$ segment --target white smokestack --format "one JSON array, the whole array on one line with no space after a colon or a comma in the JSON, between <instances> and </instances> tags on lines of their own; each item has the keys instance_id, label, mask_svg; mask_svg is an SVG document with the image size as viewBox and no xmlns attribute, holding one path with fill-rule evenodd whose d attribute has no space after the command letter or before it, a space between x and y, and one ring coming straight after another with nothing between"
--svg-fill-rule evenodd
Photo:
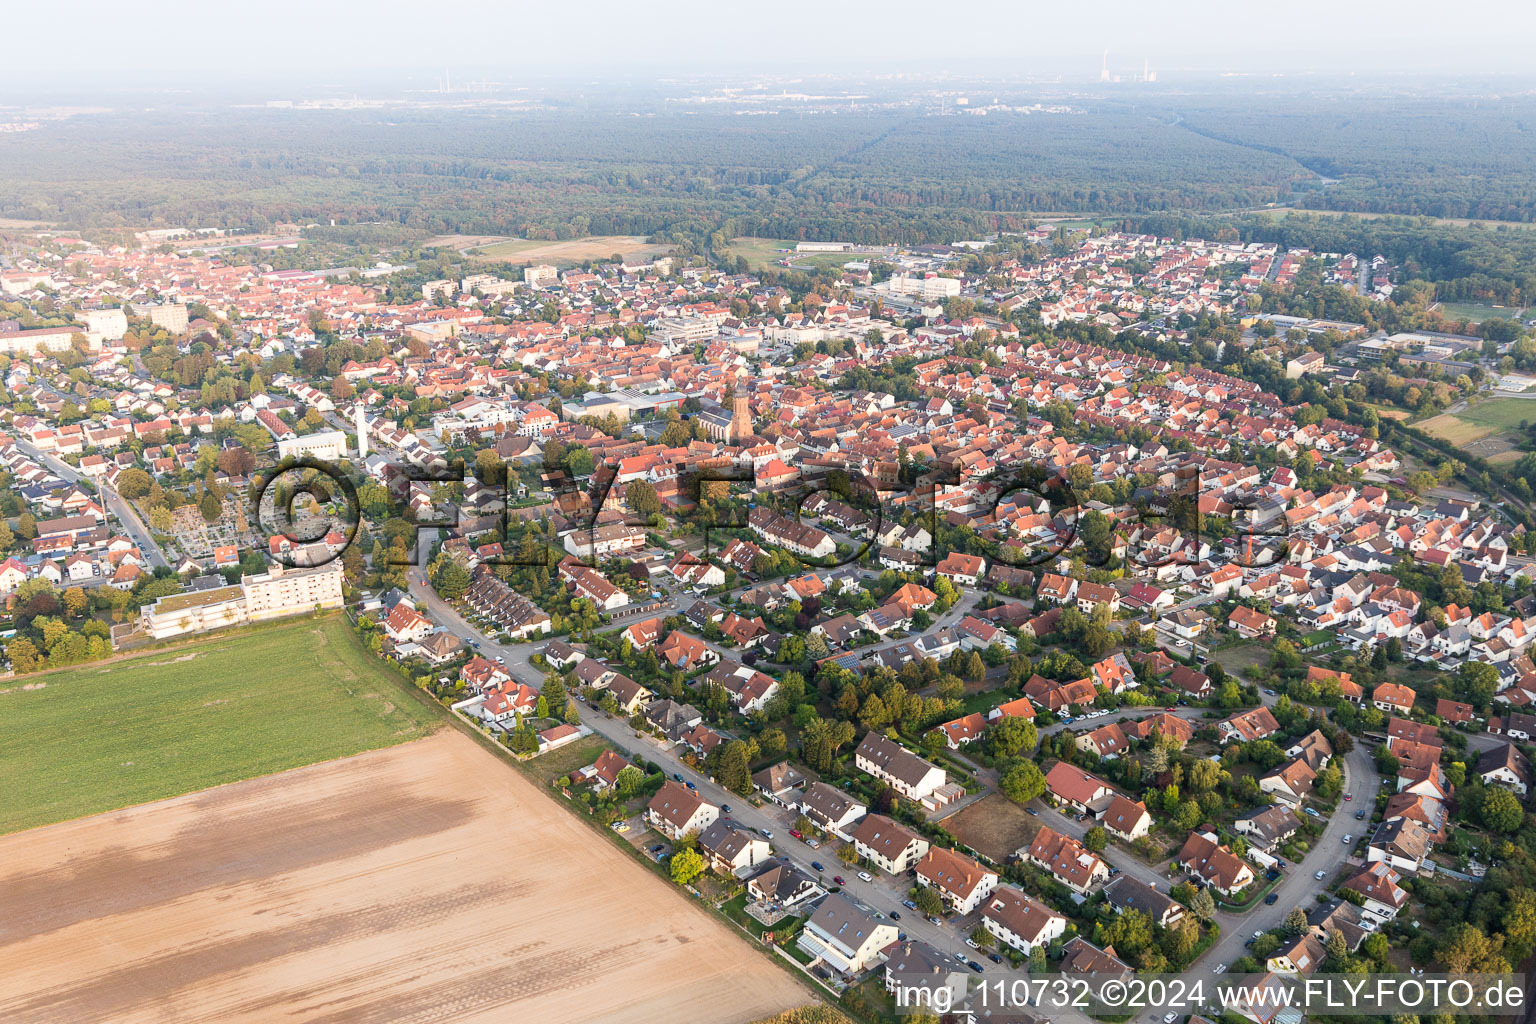
<instances>
[{"instance_id":1,"label":"white smokestack","mask_svg":"<svg viewBox=\"0 0 1536 1024\"><path fill-rule=\"evenodd\" d=\"M368 452L367 445L367 427L363 407L360 401L355 405L355 422L358 438L358 443L359 460L365 459Z\"/></svg>"}]
</instances>

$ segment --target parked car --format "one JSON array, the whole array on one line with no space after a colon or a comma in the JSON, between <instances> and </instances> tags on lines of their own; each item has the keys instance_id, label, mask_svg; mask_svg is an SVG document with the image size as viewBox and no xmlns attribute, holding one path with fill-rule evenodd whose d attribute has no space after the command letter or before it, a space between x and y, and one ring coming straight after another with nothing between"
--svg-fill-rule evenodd
<instances>
[{"instance_id":1,"label":"parked car","mask_svg":"<svg viewBox=\"0 0 1536 1024\"><path fill-rule=\"evenodd\" d=\"M765 838L771 840L773 837L773 831L766 829L759 829L759 834Z\"/></svg>"},{"instance_id":2,"label":"parked car","mask_svg":"<svg viewBox=\"0 0 1536 1024\"><path fill-rule=\"evenodd\" d=\"M915 902L909 899L904 901L902 905L910 909L917 909Z\"/></svg>"},{"instance_id":3,"label":"parked car","mask_svg":"<svg viewBox=\"0 0 1536 1024\"><path fill-rule=\"evenodd\" d=\"M1366 816L1366 812L1364 809L1356 810L1355 818L1358 820L1363 820Z\"/></svg>"},{"instance_id":4,"label":"parked car","mask_svg":"<svg viewBox=\"0 0 1536 1024\"><path fill-rule=\"evenodd\" d=\"M683 778L680 773L674 773L673 777L675 781L682 782Z\"/></svg>"},{"instance_id":5,"label":"parked car","mask_svg":"<svg viewBox=\"0 0 1536 1024\"><path fill-rule=\"evenodd\" d=\"M1029 807L1025 809L1027 813L1033 816L1038 816L1038 812L1034 807Z\"/></svg>"},{"instance_id":6,"label":"parked car","mask_svg":"<svg viewBox=\"0 0 1536 1024\"><path fill-rule=\"evenodd\" d=\"M865 882L873 882L873 877L870 873L863 871L858 872L858 877Z\"/></svg>"},{"instance_id":7,"label":"parked car","mask_svg":"<svg viewBox=\"0 0 1536 1024\"><path fill-rule=\"evenodd\" d=\"M894 910L890 913L890 917L892 920L899 921L901 918L899 911L894 911Z\"/></svg>"},{"instance_id":8,"label":"parked car","mask_svg":"<svg viewBox=\"0 0 1536 1024\"><path fill-rule=\"evenodd\" d=\"M821 872L825 870L824 866L818 861L813 861L812 866L816 871Z\"/></svg>"},{"instance_id":9,"label":"parked car","mask_svg":"<svg viewBox=\"0 0 1536 1024\"><path fill-rule=\"evenodd\" d=\"M806 838L804 841L808 847L815 849L819 848L820 842L814 838Z\"/></svg>"},{"instance_id":10,"label":"parked car","mask_svg":"<svg viewBox=\"0 0 1536 1024\"><path fill-rule=\"evenodd\" d=\"M630 831L630 826L627 821L620 820L613 823L611 827L616 833L624 833Z\"/></svg>"},{"instance_id":11,"label":"parked car","mask_svg":"<svg viewBox=\"0 0 1536 1024\"><path fill-rule=\"evenodd\" d=\"M1316 880L1323 880L1326 876L1327 872L1324 870L1318 870L1314 876Z\"/></svg>"},{"instance_id":12,"label":"parked car","mask_svg":"<svg viewBox=\"0 0 1536 1024\"><path fill-rule=\"evenodd\" d=\"M731 808L729 804L721 804L721 812L727 814L731 813Z\"/></svg>"},{"instance_id":13,"label":"parked car","mask_svg":"<svg viewBox=\"0 0 1536 1024\"><path fill-rule=\"evenodd\" d=\"M791 836L797 839L802 839L805 837L803 835L799 830L791 829L789 833Z\"/></svg>"},{"instance_id":14,"label":"parked car","mask_svg":"<svg viewBox=\"0 0 1536 1024\"><path fill-rule=\"evenodd\" d=\"M992 962L1000 964L1003 962L1003 958L997 953L991 953L987 955Z\"/></svg>"},{"instance_id":15,"label":"parked car","mask_svg":"<svg viewBox=\"0 0 1536 1024\"><path fill-rule=\"evenodd\" d=\"M1278 899L1278 894L1273 892L1265 897L1264 902L1267 905L1274 905Z\"/></svg>"},{"instance_id":16,"label":"parked car","mask_svg":"<svg viewBox=\"0 0 1536 1024\"><path fill-rule=\"evenodd\" d=\"M684 783L687 788L692 791L696 791L697 787L690 781L685 781Z\"/></svg>"},{"instance_id":17,"label":"parked car","mask_svg":"<svg viewBox=\"0 0 1536 1024\"><path fill-rule=\"evenodd\" d=\"M1178 1019L1179 1015L1177 1012L1170 1012L1164 1016L1163 1020L1164 1024L1173 1024Z\"/></svg>"},{"instance_id":18,"label":"parked car","mask_svg":"<svg viewBox=\"0 0 1536 1024\"><path fill-rule=\"evenodd\" d=\"M840 886L845 885L845 881L843 877L839 875L835 875L833 878L834 883Z\"/></svg>"},{"instance_id":19,"label":"parked car","mask_svg":"<svg viewBox=\"0 0 1536 1024\"><path fill-rule=\"evenodd\" d=\"M1343 799L1347 802L1352 801L1354 795L1350 794L1346 794Z\"/></svg>"},{"instance_id":20,"label":"parked car","mask_svg":"<svg viewBox=\"0 0 1536 1024\"><path fill-rule=\"evenodd\" d=\"M968 938L966 940L966 944L970 947L974 949L980 949L979 945L974 939Z\"/></svg>"},{"instance_id":21,"label":"parked car","mask_svg":"<svg viewBox=\"0 0 1536 1024\"><path fill-rule=\"evenodd\" d=\"M967 965L974 973L982 973L983 969L980 963L973 960L967 961Z\"/></svg>"},{"instance_id":22,"label":"parked car","mask_svg":"<svg viewBox=\"0 0 1536 1024\"><path fill-rule=\"evenodd\" d=\"M1342 842L1344 845L1348 845L1353 842L1354 837L1350 834L1347 834L1343 837Z\"/></svg>"}]
</instances>

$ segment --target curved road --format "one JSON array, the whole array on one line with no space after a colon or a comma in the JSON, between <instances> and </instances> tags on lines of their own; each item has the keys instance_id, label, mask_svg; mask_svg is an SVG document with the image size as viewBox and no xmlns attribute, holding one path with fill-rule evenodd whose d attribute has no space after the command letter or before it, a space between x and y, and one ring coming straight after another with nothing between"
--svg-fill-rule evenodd
<instances>
[{"instance_id":1,"label":"curved road","mask_svg":"<svg viewBox=\"0 0 1536 1024\"><path fill-rule=\"evenodd\" d=\"M1288 866L1273 905L1260 904L1245 912L1217 911L1222 935L1188 974L1214 981L1216 964L1228 964L1245 954L1244 944L1253 932L1274 929L1295 906L1310 908L1316 893L1336 879L1347 856L1367 832L1371 821L1356 821L1354 810L1374 807L1379 778L1367 746L1359 742L1343 760L1344 790L1354 801L1341 803L1303 864ZM749 826L774 832L774 849L814 875L845 873L847 892L877 911L899 910L905 887L899 881L879 876L871 883L864 883L831 856L833 843L814 851L789 837L786 812L774 807L755 808L685 765L678 757L649 738L638 736L625 721L587 708L583 722L625 752L638 753L693 782L711 802L733 804L732 816ZM537 644L502 645L490 640L438 596L426 582L422 569L411 569L409 579L411 596L437 621L467 639L475 639L486 657L502 658L516 680L538 688L544 675L529 662ZM916 913L903 915L898 926L941 950L979 959L964 944L965 935L952 925L934 926ZM1166 893L1171 885L1169 877L1138 858L1112 847L1103 858L1113 867ZM1057 830L1080 838L1086 827L1037 802L1039 817ZM1133 708L1103 718L1107 722L1154 713L1160 708ZM685 591L674 595L661 615L692 603L694 595ZM975 591L967 589L966 597L942 619L958 618L976 599ZM1010 968L982 961L985 977L1016 975ZM1187 719L1199 719L1207 709L1181 706L1172 713ZM1356 838L1347 850L1341 839L1349 833ZM1043 728L1042 733L1055 732L1067 726L1059 724ZM816 872L811 863L819 858L827 871ZM1321 883L1313 875L1319 868L1329 873ZM1272 705L1277 698L1265 694L1262 702ZM892 641L861 650L876 649L902 641Z\"/></svg>"}]
</instances>

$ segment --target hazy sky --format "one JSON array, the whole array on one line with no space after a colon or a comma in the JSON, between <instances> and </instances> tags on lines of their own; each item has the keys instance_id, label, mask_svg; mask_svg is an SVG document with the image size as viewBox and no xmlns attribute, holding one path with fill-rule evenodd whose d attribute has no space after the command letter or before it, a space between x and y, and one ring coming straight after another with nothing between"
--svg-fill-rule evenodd
<instances>
[{"instance_id":1,"label":"hazy sky","mask_svg":"<svg viewBox=\"0 0 1536 1024\"><path fill-rule=\"evenodd\" d=\"M1191 0L954 2L899 0L855 4L798 0L691 2L465 0L441 5L397 0L339 3L326 0L268 0L255 4L81 0L68 4L15 3L5 12L7 48L0 63L0 85L24 92L76 84L209 86L385 80L405 70L519 76L688 73L695 71L796 71L882 68L916 72L979 66L1024 72L1094 71L1105 48L1114 67L1128 71L1147 57L1162 76L1196 72L1403 72L1422 74L1531 74L1536 46L1536 3L1466 0L1453 4L1415 0L1388 5L1309 0L1275 3Z\"/></svg>"}]
</instances>

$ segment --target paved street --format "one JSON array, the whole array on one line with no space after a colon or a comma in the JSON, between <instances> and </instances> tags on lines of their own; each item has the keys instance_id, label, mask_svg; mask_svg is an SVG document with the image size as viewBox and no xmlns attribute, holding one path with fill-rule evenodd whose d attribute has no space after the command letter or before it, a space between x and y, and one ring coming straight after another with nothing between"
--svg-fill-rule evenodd
<instances>
[{"instance_id":1,"label":"paved street","mask_svg":"<svg viewBox=\"0 0 1536 1024\"><path fill-rule=\"evenodd\" d=\"M710 803L731 805L733 818L751 827L772 831L774 849L813 876L842 875L846 880L845 891L871 908L889 915L894 909L902 915L896 926L909 935L950 953L962 953L982 964L986 975L1011 977L1019 974L1006 965L995 965L964 943L969 931L950 925L935 926L920 914L902 908L907 879L896 880L879 874L871 884L857 878L857 869L848 868L835 858L838 841L828 842L816 851L787 835L794 814L776 806L752 807L745 799L727 791L683 763L675 754L648 737L639 736L624 719L611 717L596 709L583 707L583 723L626 752L638 753L662 766L669 775L676 773L694 784ZM516 680L538 688L543 676L528 660L542 644L499 645L483 635L430 589L418 568L409 572L410 592L431 617L460 635L478 640L482 654L491 658L502 657ZM817 873L811 862L820 861L826 870Z\"/></svg>"},{"instance_id":2,"label":"paved street","mask_svg":"<svg viewBox=\"0 0 1536 1024\"><path fill-rule=\"evenodd\" d=\"M146 556L154 568L169 567L170 563L146 526L140 519L130 503L115 491L103 484L96 487L109 511L117 517L124 531ZM81 482L81 474L65 462L42 452L25 442L18 441L18 447L29 456L39 461L61 477L72 482Z\"/></svg>"},{"instance_id":3,"label":"paved street","mask_svg":"<svg viewBox=\"0 0 1536 1024\"><path fill-rule=\"evenodd\" d=\"M1369 750L1361 743L1344 760L1345 788L1355 800L1341 803L1303 865L1288 865L1273 905L1260 904L1245 913L1218 911L1217 920L1223 935L1188 973L1213 981L1217 964L1228 964L1245 954L1244 942L1254 933L1278 926L1294 906L1310 906L1321 887L1313 872L1324 868L1332 881L1346 853L1341 837L1352 832L1358 841L1369 823L1354 820L1354 809L1372 806L1379 781ZM898 881L877 875L873 883L864 883L835 859L835 842L814 851L787 835L792 814L769 804L760 809L715 785L652 739L637 735L625 721L586 707L582 721L623 751L640 754L693 782L711 803L732 805L732 817L749 826L774 832L774 849L813 875L843 875L848 893L878 911L899 910L905 891L905 879ZM542 643L501 645L484 636L427 586L421 569L412 569L409 576L411 596L435 619L463 637L476 640L486 657L501 657L517 680L538 688L543 675L529 660ZM960 952L982 964L985 976L1014 977L1023 972L985 960L964 944L969 927L935 926L918 914L903 912L898 925L909 935L950 953ZM1127 853L1110 848L1103 859L1113 867L1167 894L1173 882L1164 874ZM1087 827L1035 801L1042 823L1080 838ZM1104 723L1156 713L1162 708L1126 708L1102 719ZM969 589L944 620L957 620L979 596ZM1173 713L1195 723L1203 719L1205 708L1179 707ZM686 592L671 599L668 608L687 607L696 597ZM1040 730L1046 734L1070 727L1059 723ZM983 771L982 780L995 784L992 771ZM820 860L826 871L816 872L811 862ZM1263 695L1264 704L1273 704L1277 698ZM1088 1019L1068 1014L1066 1019Z\"/></svg>"}]
</instances>

